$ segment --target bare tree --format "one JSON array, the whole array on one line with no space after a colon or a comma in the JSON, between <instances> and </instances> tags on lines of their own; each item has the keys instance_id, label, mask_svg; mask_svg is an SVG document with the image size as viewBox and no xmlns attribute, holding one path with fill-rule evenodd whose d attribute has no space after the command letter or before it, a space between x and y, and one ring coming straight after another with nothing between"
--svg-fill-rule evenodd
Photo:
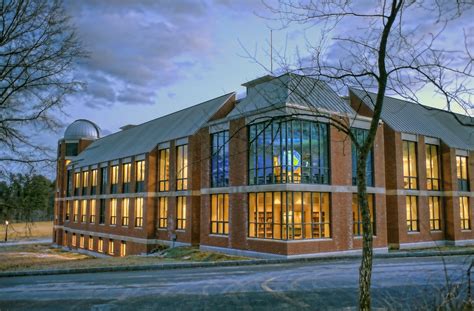
<instances>
[{"instance_id":1,"label":"bare tree","mask_svg":"<svg viewBox=\"0 0 474 311\"><path fill-rule=\"evenodd\" d=\"M82 83L76 80L72 71L77 60L86 56L69 18L64 11L60 0L12 0L0 2L0 173L5 173L12 164L32 166L36 163L48 161L53 158L49 149L43 144L31 138L32 134L57 129L60 124L58 117L65 102L65 96L82 88Z\"/></svg>"},{"instance_id":2,"label":"bare tree","mask_svg":"<svg viewBox=\"0 0 474 311\"><path fill-rule=\"evenodd\" d=\"M367 137L363 140L357 139L352 134L350 122L342 122L340 118L329 117L331 124L345 133L351 139L357 150L357 194L363 222L363 246L359 277L359 309L364 310L371 310L371 298L370 294L373 251L373 242L371 221L367 198L366 171L366 162L374 142L383 107L383 99L386 94L394 94L413 102L418 103L417 93L424 88L429 87L444 98L448 110L461 109L468 114L474 107L471 100L473 83L472 72L473 57L469 49L469 38L459 25L465 15L472 14L473 1L436 1L382 0L369 7L361 2L348 0L308 1L279 0L277 5L266 5L272 14L270 18L283 22L283 28L295 23L317 27L321 34L319 42L307 42L308 53L298 53L295 62L287 61L286 55L274 54L279 66L286 71L296 72L327 82L340 91L350 87L355 87L367 92L372 91L376 94L375 100L367 96L372 105L373 114ZM450 36L447 32L453 25L457 27L458 41L449 42Z\"/></svg>"}]
</instances>

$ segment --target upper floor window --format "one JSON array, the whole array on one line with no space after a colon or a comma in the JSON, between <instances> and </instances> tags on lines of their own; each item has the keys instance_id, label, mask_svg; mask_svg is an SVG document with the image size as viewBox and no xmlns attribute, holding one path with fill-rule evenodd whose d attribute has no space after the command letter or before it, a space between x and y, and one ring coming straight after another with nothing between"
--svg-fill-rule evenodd
<instances>
[{"instance_id":1,"label":"upper floor window","mask_svg":"<svg viewBox=\"0 0 474 311\"><path fill-rule=\"evenodd\" d=\"M82 174L82 195L86 195L88 186L89 186L89 172L87 171L83 171Z\"/></svg>"},{"instance_id":2,"label":"upper floor window","mask_svg":"<svg viewBox=\"0 0 474 311\"><path fill-rule=\"evenodd\" d=\"M105 224L105 215L106 203L105 199L100 199L99 202L99 224Z\"/></svg>"},{"instance_id":3,"label":"upper floor window","mask_svg":"<svg viewBox=\"0 0 474 311\"><path fill-rule=\"evenodd\" d=\"M439 161L439 154L437 145L426 144L426 162L427 190L440 190L440 184Z\"/></svg>"},{"instance_id":4,"label":"upper floor window","mask_svg":"<svg viewBox=\"0 0 474 311\"><path fill-rule=\"evenodd\" d=\"M117 221L117 199L111 199L110 202L110 225L116 225Z\"/></svg>"},{"instance_id":5,"label":"upper floor window","mask_svg":"<svg viewBox=\"0 0 474 311\"><path fill-rule=\"evenodd\" d=\"M121 204L122 202L121 209L121 215L122 219L121 224L123 226L128 226L129 224L129 198L123 198Z\"/></svg>"},{"instance_id":6,"label":"upper floor window","mask_svg":"<svg viewBox=\"0 0 474 311\"><path fill-rule=\"evenodd\" d=\"M159 176L159 191L169 191L169 157L170 149L168 148L169 149L164 149L160 150L160 164L159 171L160 169Z\"/></svg>"},{"instance_id":7,"label":"upper floor window","mask_svg":"<svg viewBox=\"0 0 474 311\"><path fill-rule=\"evenodd\" d=\"M131 163L124 163L122 166L122 193L126 193L130 192L131 173Z\"/></svg>"},{"instance_id":8,"label":"upper floor window","mask_svg":"<svg viewBox=\"0 0 474 311\"><path fill-rule=\"evenodd\" d=\"M211 151L211 187L225 187L229 185L229 131L222 131L211 135L211 140L212 144Z\"/></svg>"},{"instance_id":9,"label":"upper floor window","mask_svg":"<svg viewBox=\"0 0 474 311\"><path fill-rule=\"evenodd\" d=\"M92 171L91 169L91 195L95 195L97 192L97 186L98 182L97 169L93 169Z\"/></svg>"},{"instance_id":10,"label":"upper floor window","mask_svg":"<svg viewBox=\"0 0 474 311\"><path fill-rule=\"evenodd\" d=\"M411 141L403 141L403 165L404 187L406 189L418 189L417 176L417 162L416 143Z\"/></svg>"},{"instance_id":11,"label":"upper floor window","mask_svg":"<svg viewBox=\"0 0 474 311\"><path fill-rule=\"evenodd\" d=\"M65 221L69 221L70 217L70 211L71 205L71 201L66 201L66 206Z\"/></svg>"},{"instance_id":12,"label":"upper floor window","mask_svg":"<svg viewBox=\"0 0 474 311\"><path fill-rule=\"evenodd\" d=\"M135 191L137 192L141 192L145 191L144 182L145 184L145 162L144 160L140 160L135 162L136 187Z\"/></svg>"},{"instance_id":13,"label":"upper floor window","mask_svg":"<svg viewBox=\"0 0 474 311\"><path fill-rule=\"evenodd\" d=\"M74 195L77 196L80 194L79 191L79 190L81 186L81 176L80 172L78 172L74 174Z\"/></svg>"},{"instance_id":14,"label":"upper floor window","mask_svg":"<svg viewBox=\"0 0 474 311\"><path fill-rule=\"evenodd\" d=\"M105 195L107 187L108 183L108 172L107 167L103 167L102 169L101 167L101 184L100 193Z\"/></svg>"},{"instance_id":15,"label":"upper floor window","mask_svg":"<svg viewBox=\"0 0 474 311\"><path fill-rule=\"evenodd\" d=\"M86 222L87 218L87 200L82 200L81 205L82 203L81 208L81 222L84 223Z\"/></svg>"},{"instance_id":16,"label":"upper floor window","mask_svg":"<svg viewBox=\"0 0 474 311\"><path fill-rule=\"evenodd\" d=\"M96 219L96 201L95 199L91 199L89 205L90 203L90 211L89 222L91 223L95 223Z\"/></svg>"},{"instance_id":17,"label":"upper floor window","mask_svg":"<svg viewBox=\"0 0 474 311\"><path fill-rule=\"evenodd\" d=\"M359 204L358 195L353 193L352 202L353 225L353 232L354 236L360 236L363 234L362 217L362 211ZM372 227L372 235L376 235L375 217L374 202L374 194L367 194L367 200L370 216Z\"/></svg>"},{"instance_id":18,"label":"upper floor window","mask_svg":"<svg viewBox=\"0 0 474 311\"><path fill-rule=\"evenodd\" d=\"M283 120L260 123L249 126L249 184L296 183L310 183L329 184L328 124L299 120Z\"/></svg>"},{"instance_id":19,"label":"upper floor window","mask_svg":"<svg viewBox=\"0 0 474 311\"><path fill-rule=\"evenodd\" d=\"M367 157L366 164L366 186L374 186L373 167L373 149L371 149ZM352 184L357 186L357 167L358 155L356 145L352 142ZM357 140L358 143L361 144L366 140L368 134L368 130L356 128L353 128L352 131Z\"/></svg>"},{"instance_id":20,"label":"upper floor window","mask_svg":"<svg viewBox=\"0 0 474 311\"><path fill-rule=\"evenodd\" d=\"M467 166L468 161L466 156L456 156L457 173L458 183L458 190L461 191L469 191L468 177L468 173Z\"/></svg>"},{"instance_id":21,"label":"upper floor window","mask_svg":"<svg viewBox=\"0 0 474 311\"><path fill-rule=\"evenodd\" d=\"M68 196L72 196L73 182L73 174L72 170L68 170L67 173L67 178L66 191L66 195Z\"/></svg>"},{"instance_id":22,"label":"upper floor window","mask_svg":"<svg viewBox=\"0 0 474 311\"><path fill-rule=\"evenodd\" d=\"M73 220L74 222L78 222L79 206L79 202L78 200L74 200L74 204L73 209L74 207L73 214Z\"/></svg>"},{"instance_id":23,"label":"upper floor window","mask_svg":"<svg viewBox=\"0 0 474 311\"><path fill-rule=\"evenodd\" d=\"M77 156L78 154L78 143L66 143L66 156Z\"/></svg>"},{"instance_id":24,"label":"upper floor window","mask_svg":"<svg viewBox=\"0 0 474 311\"><path fill-rule=\"evenodd\" d=\"M118 175L119 171L119 166L117 165L111 167L111 193L114 194L118 192L118 187L119 179Z\"/></svg>"},{"instance_id":25,"label":"upper floor window","mask_svg":"<svg viewBox=\"0 0 474 311\"><path fill-rule=\"evenodd\" d=\"M135 201L135 227L143 227L143 198L136 198Z\"/></svg>"},{"instance_id":26,"label":"upper floor window","mask_svg":"<svg viewBox=\"0 0 474 311\"><path fill-rule=\"evenodd\" d=\"M187 190L188 186L188 145L182 145L177 147L177 164L176 168L177 184L177 190Z\"/></svg>"}]
</instances>

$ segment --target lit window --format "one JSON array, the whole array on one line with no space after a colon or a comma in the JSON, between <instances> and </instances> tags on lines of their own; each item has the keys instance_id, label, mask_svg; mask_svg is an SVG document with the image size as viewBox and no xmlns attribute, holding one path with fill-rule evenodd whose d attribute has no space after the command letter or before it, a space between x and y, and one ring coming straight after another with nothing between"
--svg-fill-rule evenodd
<instances>
[{"instance_id":1,"label":"lit window","mask_svg":"<svg viewBox=\"0 0 474 311\"><path fill-rule=\"evenodd\" d=\"M82 200L81 205L81 222L84 223L87 221L87 200Z\"/></svg>"},{"instance_id":2,"label":"lit window","mask_svg":"<svg viewBox=\"0 0 474 311\"><path fill-rule=\"evenodd\" d=\"M283 240L330 238L330 206L328 193L304 192L262 192L262 193L249 193L249 237Z\"/></svg>"},{"instance_id":3,"label":"lit window","mask_svg":"<svg viewBox=\"0 0 474 311\"><path fill-rule=\"evenodd\" d=\"M111 256L112 255L114 254L114 240L111 240L110 238L108 245L108 252Z\"/></svg>"},{"instance_id":4,"label":"lit window","mask_svg":"<svg viewBox=\"0 0 474 311\"><path fill-rule=\"evenodd\" d=\"M78 172L74 174L74 195L77 196L80 194L79 191L81 185L80 180L81 174Z\"/></svg>"},{"instance_id":5,"label":"lit window","mask_svg":"<svg viewBox=\"0 0 474 311\"><path fill-rule=\"evenodd\" d=\"M116 225L117 218L116 220L117 213L117 199L111 199L110 202L110 225Z\"/></svg>"},{"instance_id":6,"label":"lit window","mask_svg":"<svg viewBox=\"0 0 474 311\"><path fill-rule=\"evenodd\" d=\"M167 222L168 202L168 198L166 197L160 197L159 200L159 225L158 223L159 228L167 228Z\"/></svg>"},{"instance_id":7,"label":"lit window","mask_svg":"<svg viewBox=\"0 0 474 311\"><path fill-rule=\"evenodd\" d=\"M67 245L68 241L68 231L65 231L63 235L63 246L69 246Z\"/></svg>"},{"instance_id":8,"label":"lit window","mask_svg":"<svg viewBox=\"0 0 474 311\"><path fill-rule=\"evenodd\" d=\"M141 192L145 191L144 183L145 179L145 162L146 161L143 160L135 162L136 176L136 192Z\"/></svg>"},{"instance_id":9,"label":"lit window","mask_svg":"<svg viewBox=\"0 0 474 311\"><path fill-rule=\"evenodd\" d=\"M406 196L406 210L407 228L409 232L419 231L418 222L417 196Z\"/></svg>"},{"instance_id":10,"label":"lit window","mask_svg":"<svg viewBox=\"0 0 474 311\"><path fill-rule=\"evenodd\" d=\"M366 186L374 186L373 169L373 150L372 148L368 155L366 162ZM356 146L353 142L352 145L352 184L357 186L357 162L358 156ZM353 128L352 131L357 140L359 144L363 144L363 143L367 138L368 130L356 128Z\"/></svg>"},{"instance_id":11,"label":"lit window","mask_svg":"<svg viewBox=\"0 0 474 311\"><path fill-rule=\"evenodd\" d=\"M176 224L176 228L179 230L185 230L186 228L186 197L179 196L178 198L177 196L177 205Z\"/></svg>"},{"instance_id":12,"label":"lit window","mask_svg":"<svg viewBox=\"0 0 474 311\"><path fill-rule=\"evenodd\" d=\"M353 226L353 232L354 236L360 236L363 234L362 217L362 212L360 208L357 194L353 194L352 199L352 204ZM373 235L376 235L376 228L374 208L374 194L367 194L367 201L369 209Z\"/></svg>"},{"instance_id":13,"label":"lit window","mask_svg":"<svg viewBox=\"0 0 474 311\"><path fill-rule=\"evenodd\" d=\"M129 199L127 198L123 198L125 199L122 199L121 211L122 219L122 226L128 226L129 222Z\"/></svg>"},{"instance_id":14,"label":"lit window","mask_svg":"<svg viewBox=\"0 0 474 311\"><path fill-rule=\"evenodd\" d=\"M211 135L212 148L211 149L211 187L225 187L229 185L229 131L222 131Z\"/></svg>"},{"instance_id":15,"label":"lit window","mask_svg":"<svg viewBox=\"0 0 474 311\"><path fill-rule=\"evenodd\" d=\"M228 234L229 209L229 194L217 194L215 195L211 195L211 234Z\"/></svg>"},{"instance_id":16,"label":"lit window","mask_svg":"<svg viewBox=\"0 0 474 311\"><path fill-rule=\"evenodd\" d=\"M164 149L160 150L160 162L159 187L159 191L169 191L169 155L170 149L168 148L169 149Z\"/></svg>"},{"instance_id":17,"label":"lit window","mask_svg":"<svg viewBox=\"0 0 474 311\"><path fill-rule=\"evenodd\" d=\"M135 201L135 227L142 227L143 225L143 198L136 198Z\"/></svg>"},{"instance_id":18,"label":"lit window","mask_svg":"<svg viewBox=\"0 0 474 311\"><path fill-rule=\"evenodd\" d=\"M91 223L95 223L96 219L96 200L92 199L91 201L90 199L90 217L89 222Z\"/></svg>"},{"instance_id":19,"label":"lit window","mask_svg":"<svg viewBox=\"0 0 474 311\"><path fill-rule=\"evenodd\" d=\"M434 145L426 144L426 159L427 181L427 190L440 190L440 184L439 163L439 159L438 146Z\"/></svg>"},{"instance_id":20,"label":"lit window","mask_svg":"<svg viewBox=\"0 0 474 311\"><path fill-rule=\"evenodd\" d=\"M434 197L430 196L429 198L428 196L428 201L430 217L430 230L434 231L437 230L441 230L441 219L440 202L439 197Z\"/></svg>"},{"instance_id":21,"label":"lit window","mask_svg":"<svg viewBox=\"0 0 474 311\"><path fill-rule=\"evenodd\" d=\"M74 232L72 235L72 240L71 242L72 246L76 247L77 243L76 235Z\"/></svg>"},{"instance_id":22,"label":"lit window","mask_svg":"<svg viewBox=\"0 0 474 311\"><path fill-rule=\"evenodd\" d=\"M121 241L120 250L120 256L122 257L126 256L127 250L126 246L126 242L125 241Z\"/></svg>"},{"instance_id":23,"label":"lit window","mask_svg":"<svg viewBox=\"0 0 474 311\"><path fill-rule=\"evenodd\" d=\"M98 252L102 253L103 251L103 240L102 238L98 238Z\"/></svg>"},{"instance_id":24,"label":"lit window","mask_svg":"<svg viewBox=\"0 0 474 311\"><path fill-rule=\"evenodd\" d=\"M74 204L73 219L74 222L78 222L79 205L79 201L78 200L74 200Z\"/></svg>"},{"instance_id":25,"label":"lit window","mask_svg":"<svg viewBox=\"0 0 474 311\"><path fill-rule=\"evenodd\" d=\"M471 229L470 218L470 213L469 202L468 197L459 197L460 211L460 215L461 229L464 230L469 230Z\"/></svg>"},{"instance_id":26,"label":"lit window","mask_svg":"<svg viewBox=\"0 0 474 311\"><path fill-rule=\"evenodd\" d=\"M87 171L83 171L82 174L82 195L86 195L87 194L87 190L89 182L89 172Z\"/></svg>"},{"instance_id":27,"label":"lit window","mask_svg":"<svg viewBox=\"0 0 474 311\"><path fill-rule=\"evenodd\" d=\"M177 147L177 165L176 169L177 183L177 190L187 190L188 182L188 146L186 145L182 145Z\"/></svg>"},{"instance_id":28,"label":"lit window","mask_svg":"<svg viewBox=\"0 0 474 311\"><path fill-rule=\"evenodd\" d=\"M411 141L403 141L403 163L404 185L404 189L417 189L417 164L416 147L416 143Z\"/></svg>"},{"instance_id":29,"label":"lit window","mask_svg":"<svg viewBox=\"0 0 474 311\"><path fill-rule=\"evenodd\" d=\"M118 174L119 166L117 165L111 167L111 193L114 194L118 192L118 188L119 178Z\"/></svg>"},{"instance_id":30,"label":"lit window","mask_svg":"<svg viewBox=\"0 0 474 311\"><path fill-rule=\"evenodd\" d=\"M85 243L84 239L84 235L81 234L80 237L80 248L84 248L85 244L83 243Z\"/></svg>"},{"instance_id":31,"label":"lit window","mask_svg":"<svg viewBox=\"0 0 474 311\"><path fill-rule=\"evenodd\" d=\"M97 186L98 182L97 169L93 169L91 172L91 195L95 195L97 192Z\"/></svg>"},{"instance_id":32,"label":"lit window","mask_svg":"<svg viewBox=\"0 0 474 311\"><path fill-rule=\"evenodd\" d=\"M122 189L122 193L126 193L130 192L131 173L131 163L126 163L122 165L122 182L123 180Z\"/></svg>"},{"instance_id":33,"label":"lit window","mask_svg":"<svg viewBox=\"0 0 474 311\"><path fill-rule=\"evenodd\" d=\"M329 184L329 147L328 124L298 120L275 120L249 126L249 184L301 183L324 184Z\"/></svg>"},{"instance_id":34,"label":"lit window","mask_svg":"<svg viewBox=\"0 0 474 311\"><path fill-rule=\"evenodd\" d=\"M71 205L71 201L66 201L66 206L65 221L69 221L70 217L70 211Z\"/></svg>"},{"instance_id":35,"label":"lit window","mask_svg":"<svg viewBox=\"0 0 474 311\"><path fill-rule=\"evenodd\" d=\"M468 158L464 156L456 156L457 171L458 185L458 190L461 191L469 191L468 177L467 170L467 165L468 161L467 160Z\"/></svg>"},{"instance_id":36,"label":"lit window","mask_svg":"<svg viewBox=\"0 0 474 311\"><path fill-rule=\"evenodd\" d=\"M89 236L88 243L88 248L89 250L93 250L94 243L93 236Z\"/></svg>"}]
</instances>

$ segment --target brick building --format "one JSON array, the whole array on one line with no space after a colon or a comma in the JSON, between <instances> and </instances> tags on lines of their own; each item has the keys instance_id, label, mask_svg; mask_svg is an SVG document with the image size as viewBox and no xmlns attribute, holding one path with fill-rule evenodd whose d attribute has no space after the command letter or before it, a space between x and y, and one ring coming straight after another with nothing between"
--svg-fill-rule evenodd
<instances>
[{"instance_id":1,"label":"brick building","mask_svg":"<svg viewBox=\"0 0 474 311\"><path fill-rule=\"evenodd\" d=\"M160 244L197 245L204 249L254 256L293 256L334 252L355 252L361 249L361 219L355 194L355 150L346 135L338 130L334 120L350 125L359 138L365 135L371 120L370 95L351 89L349 99L342 99L323 82L292 74L286 74L277 78L265 76L244 84L247 89L246 97L239 99L231 93L136 126L125 126L122 131L100 138L99 128L88 120L77 120L68 127L58 145L57 193L55 211L54 242L58 245L116 256L150 252ZM473 180L474 139L472 133L472 118L415 106L430 125L420 129L420 120L409 120L413 114L399 115L398 101L387 97L386 106L368 163L367 173L369 200L374 229L374 247L376 251L386 251L389 245L400 247L427 245L436 241L460 244L474 242L471 230L473 195L468 189ZM403 102L402 107L414 104Z\"/></svg>"}]
</instances>

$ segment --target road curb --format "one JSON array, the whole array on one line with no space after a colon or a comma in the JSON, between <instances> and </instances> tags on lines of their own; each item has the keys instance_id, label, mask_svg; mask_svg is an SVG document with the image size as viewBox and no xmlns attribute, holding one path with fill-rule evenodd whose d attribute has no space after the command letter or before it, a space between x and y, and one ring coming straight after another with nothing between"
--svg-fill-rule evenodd
<instances>
[{"instance_id":1,"label":"road curb","mask_svg":"<svg viewBox=\"0 0 474 311\"><path fill-rule=\"evenodd\" d=\"M17 271L5 272L0 272L0 277L40 276L45 275L75 274L86 273L114 272L127 271L165 270L192 268L220 267L237 266L262 265L293 263L323 262L341 260L351 260L360 259L361 255L333 255L329 256L283 259L255 259L230 261L208 262L171 263L167 264L141 265L127 266L105 267L81 268L50 270ZM404 258L427 257L457 256L462 255L474 255L474 250L456 250L451 251L423 251L401 252L382 254L374 254L374 259Z\"/></svg>"}]
</instances>

